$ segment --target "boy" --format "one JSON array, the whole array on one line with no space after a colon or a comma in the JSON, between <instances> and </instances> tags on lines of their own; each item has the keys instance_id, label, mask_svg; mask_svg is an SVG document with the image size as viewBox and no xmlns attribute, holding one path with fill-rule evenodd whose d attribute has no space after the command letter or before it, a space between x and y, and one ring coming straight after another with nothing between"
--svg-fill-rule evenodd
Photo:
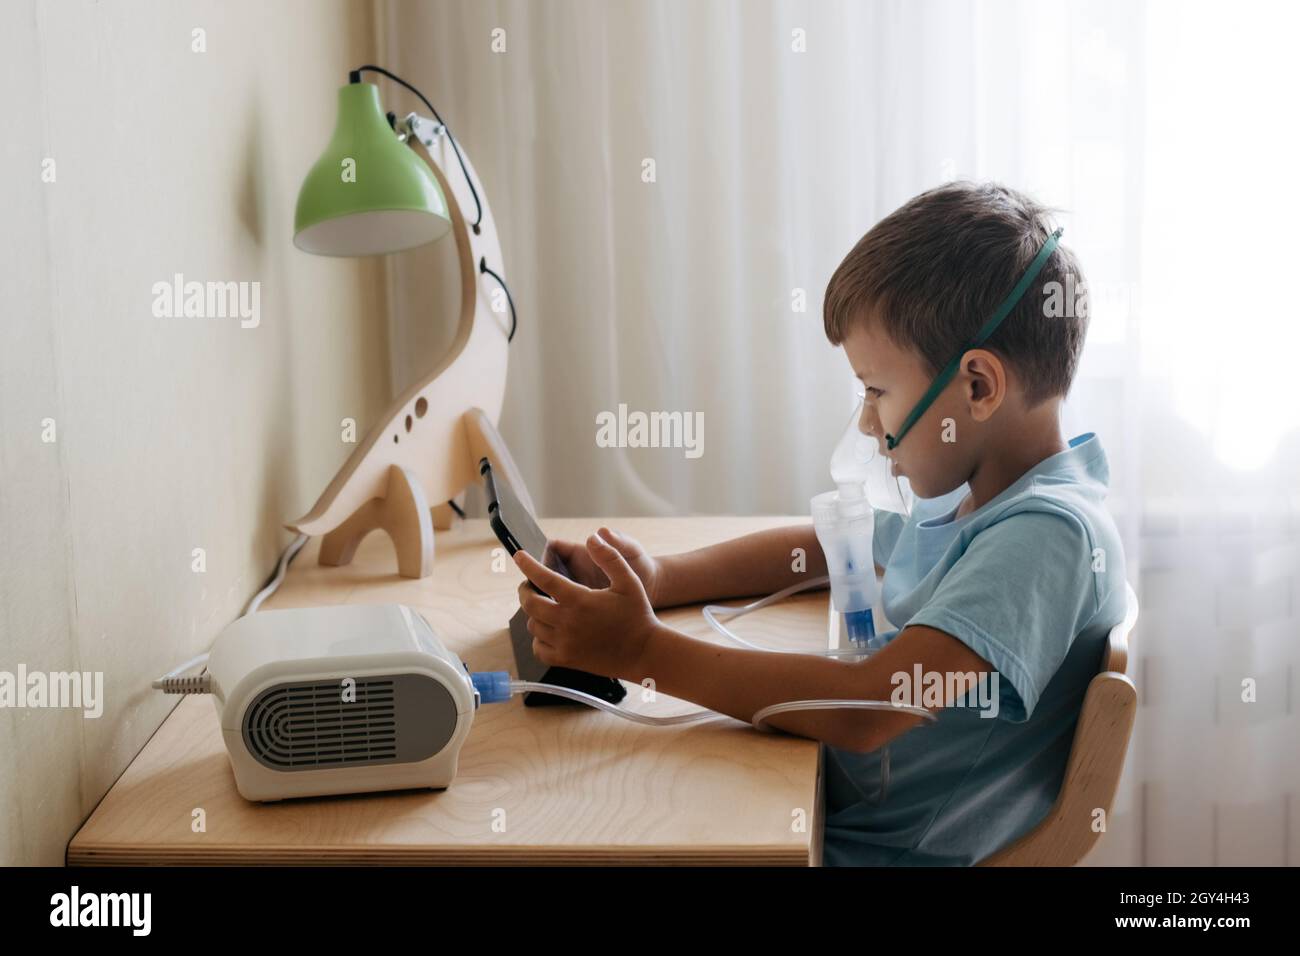
<instances>
[{"instance_id":1,"label":"boy","mask_svg":"<svg viewBox=\"0 0 1300 956\"><path fill-rule=\"evenodd\" d=\"M1088 324L1079 265L1046 226L1047 210L1013 190L994 184L950 183L917 196L869 230L834 272L824 299L824 328L832 345L841 345L867 396L860 428L876 438L918 497L909 517L876 511L873 547L886 615L901 626L876 653L858 662L726 647L689 637L660 623L651 608L774 591L825 571L825 559L810 525L765 531L684 554L651 557L634 541L603 527L581 547L556 543L582 584L564 580L520 551L518 566L550 599L522 583L519 593L539 660L638 682L650 676L659 690L747 721L764 706L790 700L841 698L889 700L915 676L938 677L949 691L923 705L938 718L847 708L779 714L770 725L826 744L824 863L828 865L972 865L1013 841L1043 819L1059 789L1084 691L1098 670L1108 630L1125 614L1125 575L1120 536L1103 505L1108 479L1107 457L1092 432L1063 442L1057 417L1077 367ZM978 675L985 692L979 709L951 683L959 675ZM889 745L888 795L881 802L881 747ZM790 571L796 547L808 555L805 574Z\"/></svg>"}]
</instances>

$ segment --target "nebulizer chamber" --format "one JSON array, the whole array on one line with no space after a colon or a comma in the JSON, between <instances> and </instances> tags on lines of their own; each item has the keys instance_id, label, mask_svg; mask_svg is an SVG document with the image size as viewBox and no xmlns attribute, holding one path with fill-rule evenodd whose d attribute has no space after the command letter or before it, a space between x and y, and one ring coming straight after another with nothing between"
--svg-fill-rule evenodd
<instances>
[{"instance_id":1,"label":"nebulizer chamber","mask_svg":"<svg viewBox=\"0 0 1300 956\"><path fill-rule=\"evenodd\" d=\"M832 455L829 470L837 489L817 495L810 502L815 532L825 557L831 592L831 647L847 647L865 656L879 647L878 636L886 623L873 558L874 508L904 512L910 510L910 490L890 473L890 464L876 440L859 429L864 399L860 396L851 418Z\"/></svg>"}]
</instances>

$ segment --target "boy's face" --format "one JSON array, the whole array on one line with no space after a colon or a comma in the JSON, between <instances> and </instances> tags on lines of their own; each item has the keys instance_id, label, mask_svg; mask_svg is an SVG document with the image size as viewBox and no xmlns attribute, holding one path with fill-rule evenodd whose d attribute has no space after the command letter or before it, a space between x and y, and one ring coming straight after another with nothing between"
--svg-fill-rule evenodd
<instances>
[{"instance_id":1,"label":"boy's face","mask_svg":"<svg viewBox=\"0 0 1300 956\"><path fill-rule=\"evenodd\" d=\"M907 478L914 493L921 498L939 497L960 486L963 462L958 460L960 444L942 441L941 422L950 417L956 422L963 422L955 381L951 382L911 427L893 450L888 449L885 434L897 435L909 413L922 398L933 378L917 354L899 348L873 321L856 323L842 343L852 369L866 388L866 398L859 427L862 432L876 438L884 454L893 461L892 473Z\"/></svg>"}]
</instances>

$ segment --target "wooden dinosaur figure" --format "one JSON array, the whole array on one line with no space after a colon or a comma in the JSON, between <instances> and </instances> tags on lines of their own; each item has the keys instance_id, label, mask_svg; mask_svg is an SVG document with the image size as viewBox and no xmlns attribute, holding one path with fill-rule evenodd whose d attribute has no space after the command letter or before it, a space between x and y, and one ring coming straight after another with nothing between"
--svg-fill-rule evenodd
<instances>
[{"instance_id":1,"label":"wooden dinosaur figure","mask_svg":"<svg viewBox=\"0 0 1300 956\"><path fill-rule=\"evenodd\" d=\"M465 199L475 209L467 181L452 189L442 169L455 169L458 162L444 134L433 141L437 157L413 136L407 142L426 159L446 196L459 263L461 309L454 342L442 360L425 377L398 396L358 445L308 513L286 525L291 530L313 536L324 535L318 556L321 565L349 564L363 536L382 528L394 542L401 577L420 578L431 574L434 551L434 529L449 529L454 516L448 502L479 477L478 462L485 455L530 510L534 510L527 489L496 427L504 397L510 317L491 310L492 293L500 286L480 266L504 274L497 230L477 175L462 150L466 171L473 179L482 210L479 226L468 225L461 209Z\"/></svg>"}]
</instances>

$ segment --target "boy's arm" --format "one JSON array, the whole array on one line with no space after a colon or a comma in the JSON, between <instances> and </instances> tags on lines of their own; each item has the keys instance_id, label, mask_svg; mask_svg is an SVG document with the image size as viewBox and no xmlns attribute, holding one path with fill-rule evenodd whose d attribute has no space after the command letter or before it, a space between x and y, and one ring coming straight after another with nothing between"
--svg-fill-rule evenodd
<instances>
[{"instance_id":1,"label":"boy's arm","mask_svg":"<svg viewBox=\"0 0 1300 956\"><path fill-rule=\"evenodd\" d=\"M616 675L638 683L650 677L657 691L688 700L747 722L761 709L774 703L810 699L853 699L889 701L895 688L894 674L904 674L910 684L917 664L925 674L991 673L992 667L961 641L940 630L925 626L909 626L871 658L851 663L817 656L762 652L707 643L660 624L649 639L633 672ZM854 708L781 713L767 721L771 726L844 749L871 752L924 720L920 716Z\"/></svg>"},{"instance_id":2,"label":"boy's arm","mask_svg":"<svg viewBox=\"0 0 1300 956\"><path fill-rule=\"evenodd\" d=\"M812 524L763 530L692 551L658 557L660 580L657 585L655 607L669 607L719 599L771 593L800 581L826 575L826 562ZM803 571L793 571L797 549L802 551L804 558Z\"/></svg>"},{"instance_id":3,"label":"boy's arm","mask_svg":"<svg viewBox=\"0 0 1300 956\"><path fill-rule=\"evenodd\" d=\"M520 549L513 558L527 579L518 591L533 639L533 653L544 663L625 679L639 684L651 678L655 688L749 723L757 712L773 704L808 699L891 700L895 674L912 678L918 666L926 675L977 674L991 671L991 666L965 644L935 627L911 624L873 656L853 664L821 656L759 651L721 646L685 635L663 624L655 616L643 584L619 550L596 534L587 542L589 553L609 579L609 587L592 589L559 574ZM772 726L847 749L871 751L925 719L901 713L841 708L780 714L770 722ZM946 692L955 682L942 680Z\"/></svg>"}]
</instances>

